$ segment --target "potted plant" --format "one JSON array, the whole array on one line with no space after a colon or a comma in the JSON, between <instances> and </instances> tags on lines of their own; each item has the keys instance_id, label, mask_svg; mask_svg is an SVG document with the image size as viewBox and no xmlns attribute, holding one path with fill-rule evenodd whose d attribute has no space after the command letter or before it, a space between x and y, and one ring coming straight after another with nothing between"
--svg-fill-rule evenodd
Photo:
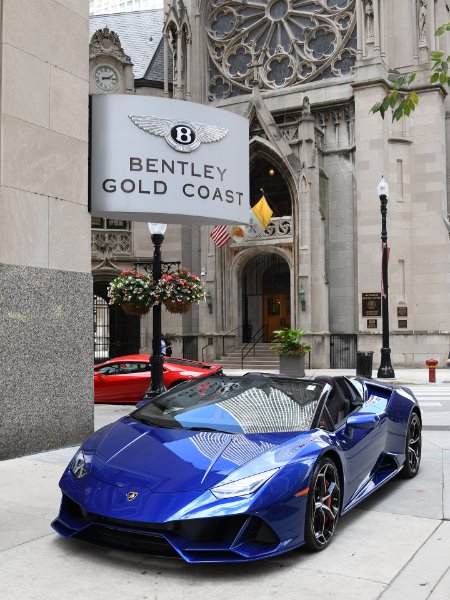
<instances>
[{"instance_id":1,"label":"potted plant","mask_svg":"<svg viewBox=\"0 0 450 600\"><path fill-rule=\"evenodd\" d=\"M174 313L184 313L188 311L192 305L200 302L205 299L205 287L199 277L190 273L186 268L182 268L174 273L163 274L158 282L157 289L158 295L161 301L169 312Z\"/></svg>"},{"instance_id":2,"label":"potted plant","mask_svg":"<svg viewBox=\"0 0 450 600\"><path fill-rule=\"evenodd\" d=\"M311 350L311 346L303 342L304 329L293 329L285 328L273 331L274 337L273 341L275 345L272 347L280 357L280 374L301 377L305 377L305 355Z\"/></svg>"},{"instance_id":3,"label":"potted plant","mask_svg":"<svg viewBox=\"0 0 450 600\"><path fill-rule=\"evenodd\" d=\"M156 284L151 276L146 274L141 274L134 270L123 270L120 275L110 282L108 289L108 294L111 305L120 305L124 311L128 314L136 316L140 316L147 313L153 305L159 302L159 297Z\"/></svg>"}]
</instances>

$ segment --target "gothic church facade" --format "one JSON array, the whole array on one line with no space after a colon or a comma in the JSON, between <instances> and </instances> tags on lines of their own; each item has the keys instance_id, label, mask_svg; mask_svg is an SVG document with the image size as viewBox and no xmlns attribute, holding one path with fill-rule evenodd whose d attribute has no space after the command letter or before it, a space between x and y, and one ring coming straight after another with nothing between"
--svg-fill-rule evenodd
<instances>
[{"instance_id":1,"label":"gothic church facade","mask_svg":"<svg viewBox=\"0 0 450 600\"><path fill-rule=\"evenodd\" d=\"M445 364L450 344L450 249L448 212L447 93L442 86L429 84L430 52L439 48L448 53L448 39L433 36L438 25L450 20L444 0L245 0L174 0L165 4L164 11L152 11L152 32L129 57L126 53L126 27L113 43L104 30L107 17L91 17L90 92L148 94L208 104L246 116L249 121L250 205L256 204L263 192L275 214L262 236L217 248L210 239L210 227L169 226L163 248L164 260L178 261L203 276L209 300L183 317L164 315L163 327L175 340L175 353L202 359L217 360L224 350L248 341L270 342L274 330L281 327L304 328L312 345L311 368L354 367L356 349L378 352L381 346L381 217L377 185L383 175L390 188L388 211L390 338L393 367L422 366L431 355ZM134 223L119 231L93 229L93 275L100 288L124 265L150 263L152 251L145 225ZM370 108L383 97L397 72L417 71L416 86L420 104L411 116L394 123L371 113ZM107 64L118 74L116 90L102 90L95 87L95 68ZM134 326L139 350L151 348L151 320L144 318ZM145 13L132 13L137 24ZM153 43L151 57L142 56ZM105 240L116 240L108 250Z\"/></svg>"}]
</instances>

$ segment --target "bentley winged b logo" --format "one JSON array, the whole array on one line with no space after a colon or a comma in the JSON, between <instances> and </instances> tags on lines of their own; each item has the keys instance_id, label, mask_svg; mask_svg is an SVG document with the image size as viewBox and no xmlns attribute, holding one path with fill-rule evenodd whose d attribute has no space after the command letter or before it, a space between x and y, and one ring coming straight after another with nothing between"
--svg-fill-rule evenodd
<instances>
[{"instance_id":1,"label":"bentley winged b logo","mask_svg":"<svg viewBox=\"0 0 450 600\"><path fill-rule=\"evenodd\" d=\"M127 493L127 497L128 501L132 501L133 500L138 496L138 492L132 491Z\"/></svg>"},{"instance_id":2,"label":"bentley winged b logo","mask_svg":"<svg viewBox=\"0 0 450 600\"><path fill-rule=\"evenodd\" d=\"M213 125L191 122L187 120L169 119L152 116L147 116L129 115L129 117L136 126L147 132L164 138L171 147L180 152L191 152L199 147L201 143L210 143L219 141L227 135L228 129L218 127Z\"/></svg>"}]
</instances>

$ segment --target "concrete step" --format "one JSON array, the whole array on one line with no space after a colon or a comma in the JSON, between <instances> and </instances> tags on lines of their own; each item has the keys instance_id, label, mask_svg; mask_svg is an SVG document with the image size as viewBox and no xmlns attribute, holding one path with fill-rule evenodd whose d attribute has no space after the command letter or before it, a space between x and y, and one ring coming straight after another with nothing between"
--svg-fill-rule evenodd
<instances>
[{"instance_id":1,"label":"concrete step","mask_svg":"<svg viewBox=\"0 0 450 600\"><path fill-rule=\"evenodd\" d=\"M279 368L279 357L271 347L271 343L258 343L247 355L244 359L244 368L270 370ZM225 368L229 368L242 369L242 350L245 346L245 344L241 344L225 355L216 360L216 364L220 364ZM250 350L250 346L244 350L246 351Z\"/></svg>"},{"instance_id":2,"label":"concrete step","mask_svg":"<svg viewBox=\"0 0 450 600\"><path fill-rule=\"evenodd\" d=\"M264 362L266 363L258 362L252 362L244 360L243 367L241 361L237 362L220 361L216 361L215 365L216 364L220 364L223 368L236 369L246 368L253 369L279 369L279 362Z\"/></svg>"}]
</instances>

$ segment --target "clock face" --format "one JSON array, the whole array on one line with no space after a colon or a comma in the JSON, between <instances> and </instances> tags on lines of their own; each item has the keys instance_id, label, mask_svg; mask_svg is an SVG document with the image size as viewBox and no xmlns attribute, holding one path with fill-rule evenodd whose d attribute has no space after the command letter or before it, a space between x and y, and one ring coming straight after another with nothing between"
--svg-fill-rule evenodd
<instances>
[{"instance_id":1,"label":"clock face","mask_svg":"<svg viewBox=\"0 0 450 600\"><path fill-rule=\"evenodd\" d=\"M112 67L108 65L100 65L95 68L93 75L93 79L96 86L102 91L107 92L111 92L115 90L118 86L119 82L119 76L117 71Z\"/></svg>"}]
</instances>

